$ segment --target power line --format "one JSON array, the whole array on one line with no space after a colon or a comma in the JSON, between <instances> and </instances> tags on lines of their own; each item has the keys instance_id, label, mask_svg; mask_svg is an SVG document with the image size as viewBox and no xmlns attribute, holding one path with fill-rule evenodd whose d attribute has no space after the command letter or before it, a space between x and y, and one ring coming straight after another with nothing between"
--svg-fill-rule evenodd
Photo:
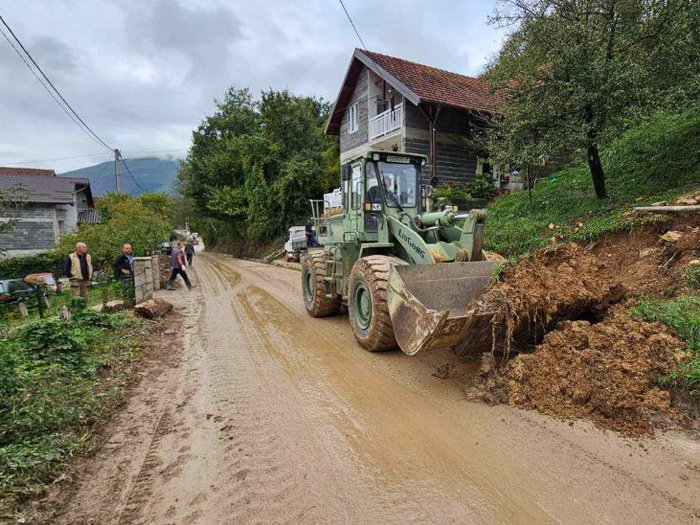
<instances>
[{"instance_id":1,"label":"power line","mask_svg":"<svg viewBox=\"0 0 700 525\"><path fill-rule=\"evenodd\" d=\"M143 192L147 192L147 190L141 186L137 180L136 179L123 158L124 157L120 157L120 159L123 165L127 171L133 181L139 189Z\"/></svg>"},{"instance_id":2,"label":"power line","mask_svg":"<svg viewBox=\"0 0 700 525\"><path fill-rule=\"evenodd\" d=\"M5 38L24 63L30 71L42 85L47 92L72 121L89 137L93 140L96 139L86 131L71 113L67 110L56 96L34 70L21 53L1 28L0 31Z\"/></svg>"},{"instance_id":3,"label":"power line","mask_svg":"<svg viewBox=\"0 0 700 525\"><path fill-rule=\"evenodd\" d=\"M70 105L43 71L15 34L1 15L0 16L0 21L4 25L21 48L43 77L71 112L80 122L91 135L100 143L109 150L114 150L100 138L85 122L75 111ZM9 38L3 33L3 34L9 43ZM13 49L17 50L13 45Z\"/></svg>"},{"instance_id":4,"label":"power line","mask_svg":"<svg viewBox=\"0 0 700 525\"><path fill-rule=\"evenodd\" d=\"M61 161L66 160L72 160L76 159L97 156L101 156L105 154L101 151L100 153L96 153L76 156L59 158L31 161L14 163L12 164L18 165L35 164L39 164L47 162Z\"/></svg>"},{"instance_id":5,"label":"power line","mask_svg":"<svg viewBox=\"0 0 700 525\"><path fill-rule=\"evenodd\" d=\"M362 46L362 49L366 50L367 48L358 31L350 15L343 2L343 0L339 0L340 3L352 27L360 42Z\"/></svg>"}]
</instances>

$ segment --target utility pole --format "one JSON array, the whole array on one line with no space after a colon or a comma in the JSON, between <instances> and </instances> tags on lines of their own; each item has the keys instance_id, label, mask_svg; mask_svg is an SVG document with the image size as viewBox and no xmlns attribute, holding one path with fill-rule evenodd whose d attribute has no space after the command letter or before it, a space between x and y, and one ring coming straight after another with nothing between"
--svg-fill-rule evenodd
<instances>
[{"instance_id":1,"label":"utility pole","mask_svg":"<svg viewBox=\"0 0 700 525\"><path fill-rule=\"evenodd\" d=\"M121 175L120 162L121 154L119 150L115 148L114 151L115 172L116 190L117 193L121 193Z\"/></svg>"}]
</instances>

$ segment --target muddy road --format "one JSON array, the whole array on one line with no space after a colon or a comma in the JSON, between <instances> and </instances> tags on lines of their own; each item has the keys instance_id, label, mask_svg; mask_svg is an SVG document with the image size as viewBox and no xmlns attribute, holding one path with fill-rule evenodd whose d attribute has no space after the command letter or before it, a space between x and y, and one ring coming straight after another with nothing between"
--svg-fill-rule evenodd
<instances>
[{"instance_id":1,"label":"muddy road","mask_svg":"<svg viewBox=\"0 0 700 525\"><path fill-rule=\"evenodd\" d=\"M631 440L602 431L585 422L558 421L532 412L465 401L463 384L475 365L459 362L447 352L408 357L398 352L371 355L355 344L346 316L315 320L306 315L300 295L298 271L202 253L193 270L196 290L159 293L175 303L184 319L181 334L173 333L173 354L143 380L123 412L108 426L105 446L82 466L75 489L65 496L51 522L64 524L431 523L497 524L510 523L621 524L700 523L700 442L679 433L659 434L655 439ZM449 367L450 373L444 380L433 374Z\"/></svg>"}]
</instances>

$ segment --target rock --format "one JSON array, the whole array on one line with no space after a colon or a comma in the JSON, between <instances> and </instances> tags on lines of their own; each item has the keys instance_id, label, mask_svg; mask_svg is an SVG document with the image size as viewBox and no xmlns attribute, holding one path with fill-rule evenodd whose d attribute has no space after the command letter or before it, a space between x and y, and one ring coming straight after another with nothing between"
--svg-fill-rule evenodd
<instances>
[{"instance_id":1,"label":"rock","mask_svg":"<svg viewBox=\"0 0 700 525\"><path fill-rule=\"evenodd\" d=\"M656 251L656 249L652 247L646 247L648 248L644 248L639 252L640 257L647 257L653 255Z\"/></svg>"},{"instance_id":2,"label":"rock","mask_svg":"<svg viewBox=\"0 0 700 525\"><path fill-rule=\"evenodd\" d=\"M147 319L153 319L162 317L173 309L173 305L165 300L157 298L154 298L139 304L135 306L135 311L138 315Z\"/></svg>"},{"instance_id":3,"label":"rock","mask_svg":"<svg viewBox=\"0 0 700 525\"><path fill-rule=\"evenodd\" d=\"M555 229L555 225L552 223L550 223L548 227L548 229L553 230Z\"/></svg>"},{"instance_id":4,"label":"rock","mask_svg":"<svg viewBox=\"0 0 700 525\"><path fill-rule=\"evenodd\" d=\"M700 266L700 259L694 259L688 262L688 267Z\"/></svg>"},{"instance_id":5,"label":"rock","mask_svg":"<svg viewBox=\"0 0 700 525\"><path fill-rule=\"evenodd\" d=\"M681 239L682 235L680 232L673 231L669 231L667 232L661 236L661 239L665 241L670 243L674 243Z\"/></svg>"},{"instance_id":6,"label":"rock","mask_svg":"<svg viewBox=\"0 0 700 525\"><path fill-rule=\"evenodd\" d=\"M169 329L170 330L166 330L162 333L165 335L171 335L175 334L175 330Z\"/></svg>"},{"instance_id":7,"label":"rock","mask_svg":"<svg viewBox=\"0 0 700 525\"><path fill-rule=\"evenodd\" d=\"M698 203L698 199L694 198L681 198L683 199L679 199L676 203L679 205L697 205Z\"/></svg>"}]
</instances>

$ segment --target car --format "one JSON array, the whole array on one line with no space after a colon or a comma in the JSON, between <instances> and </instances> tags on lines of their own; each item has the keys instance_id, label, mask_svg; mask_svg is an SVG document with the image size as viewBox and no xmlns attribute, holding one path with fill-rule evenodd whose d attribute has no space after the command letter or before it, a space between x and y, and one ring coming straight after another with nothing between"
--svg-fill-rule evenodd
<instances>
[{"instance_id":1,"label":"car","mask_svg":"<svg viewBox=\"0 0 700 525\"><path fill-rule=\"evenodd\" d=\"M52 273L32 273L34 274L29 274L23 279L27 283L31 283L37 279L43 281L46 285L49 290L55 293L59 293L61 289L60 283L56 280Z\"/></svg>"},{"instance_id":2,"label":"car","mask_svg":"<svg viewBox=\"0 0 700 525\"><path fill-rule=\"evenodd\" d=\"M21 279L10 279L6 280L0 280L0 308L12 308L26 302L27 305L36 305L36 288L25 282ZM43 291L41 296L45 306L49 304L47 293Z\"/></svg>"},{"instance_id":3,"label":"car","mask_svg":"<svg viewBox=\"0 0 700 525\"><path fill-rule=\"evenodd\" d=\"M172 251L172 247L169 242L163 242L161 245L160 249L160 253L163 254L167 255L171 255Z\"/></svg>"},{"instance_id":4,"label":"car","mask_svg":"<svg viewBox=\"0 0 700 525\"><path fill-rule=\"evenodd\" d=\"M287 261L299 261L300 259L301 253L307 249L305 226L295 226L288 229L288 238L284 245L286 258Z\"/></svg>"}]
</instances>

